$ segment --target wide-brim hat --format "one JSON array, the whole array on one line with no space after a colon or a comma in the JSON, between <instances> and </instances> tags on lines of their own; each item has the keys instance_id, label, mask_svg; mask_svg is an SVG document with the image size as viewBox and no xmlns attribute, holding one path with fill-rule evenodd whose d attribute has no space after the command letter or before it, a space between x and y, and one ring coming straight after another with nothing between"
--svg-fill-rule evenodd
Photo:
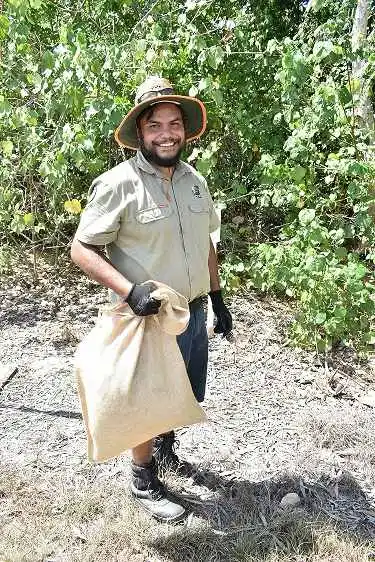
<instances>
[{"instance_id":1,"label":"wide-brim hat","mask_svg":"<svg viewBox=\"0 0 375 562\"><path fill-rule=\"evenodd\" d=\"M175 94L172 86L168 80L155 76L150 77L138 88L135 99L135 105L123 119L115 132L115 138L119 145L136 151L139 147L139 141L137 131L137 119L145 109L156 104L168 102L178 105L181 109L185 118L185 126L186 142L189 142L200 137L205 131L207 122L205 105L198 99L188 96L183 96Z\"/></svg>"}]
</instances>

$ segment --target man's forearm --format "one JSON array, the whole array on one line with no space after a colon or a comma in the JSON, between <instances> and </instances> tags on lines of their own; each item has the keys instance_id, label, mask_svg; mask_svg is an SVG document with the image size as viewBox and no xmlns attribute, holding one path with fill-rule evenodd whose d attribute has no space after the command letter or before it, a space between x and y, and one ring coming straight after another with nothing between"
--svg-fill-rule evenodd
<instances>
[{"instance_id":1,"label":"man's forearm","mask_svg":"<svg viewBox=\"0 0 375 562\"><path fill-rule=\"evenodd\" d=\"M111 289L120 296L126 298L129 294L133 284L127 279L115 268L104 254L100 250L97 246L89 245L74 239L71 249L71 255L72 261L92 279L104 286Z\"/></svg>"},{"instance_id":2,"label":"man's forearm","mask_svg":"<svg viewBox=\"0 0 375 562\"><path fill-rule=\"evenodd\" d=\"M218 265L216 253L212 242L210 237L210 248L209 253L208 264L210 280L210 290L215 291L220 289L220 281L218 271Z\"/></svg>"}]
</instances>

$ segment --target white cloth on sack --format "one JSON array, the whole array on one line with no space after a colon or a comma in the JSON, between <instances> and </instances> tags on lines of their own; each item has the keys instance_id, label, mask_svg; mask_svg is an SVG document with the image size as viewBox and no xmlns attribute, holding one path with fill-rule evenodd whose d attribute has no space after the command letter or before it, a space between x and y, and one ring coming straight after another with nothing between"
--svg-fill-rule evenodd
<instances>
[{"instance_id":1,"label":"white cloth on sack","mask_svg":"<svg viewBox=\"0 0 375 562\"><path fill-rule=\"evenodd\" d=\"M90 460L104 461L174 428L201 422L207 419L203 410L194 397L176 337L186 329L190 314L187 300L168 286L154 281L157 288L151 295L162 301L158 314L144 317L136 316L127 304L119 304L102 310L96 325L79 345L75 363L79 394L88 442L88 456Z\"/></svg>"}]
</instances>

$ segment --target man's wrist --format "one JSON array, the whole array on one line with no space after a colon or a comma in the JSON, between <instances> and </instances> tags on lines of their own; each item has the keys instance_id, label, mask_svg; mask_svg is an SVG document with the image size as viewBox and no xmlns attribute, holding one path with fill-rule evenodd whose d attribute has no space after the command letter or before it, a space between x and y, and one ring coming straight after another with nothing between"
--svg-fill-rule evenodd
<instances>
[{"instance_id":1,"label":"man's wrist","mask_svg":"<svg viewBox=\"0 0 375 562\"><path fill-rule=\"evenodd\" d=\"M217 288L219 289L211 289L208 294L209 294L211 298L211 296L216 294L220 294L221 296L222 292L221 288Z\"/></svg>"},{"instance_id":2,"label":"man's wrist","mask_svg":"<svg viewBox=\"0 0 375 562\"><path fill-rule=\"evenodd\" d=\"M136 284L134 283L129 283L129 287L120 293L119 294L120 298L123 303L126 303L131 295L131 294L133 291Z\"/></svg>"}]
</instances>

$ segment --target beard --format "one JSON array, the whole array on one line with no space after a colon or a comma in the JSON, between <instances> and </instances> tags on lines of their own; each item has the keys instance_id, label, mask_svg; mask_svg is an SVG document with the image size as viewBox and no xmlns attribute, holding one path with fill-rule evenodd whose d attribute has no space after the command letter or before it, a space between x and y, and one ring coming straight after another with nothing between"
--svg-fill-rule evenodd
<instances>
[{"instance_id":1,"label":"beard","mask_svg":"<svg viewBox=\"0 0 375 562\"><path fill-rule=\"evenodd\" d=\"M166 167L166 168L175 166L179 162L181 154L183 150L184 146L182 145L174 156L165 157L159 156L156 152L156 150L152 148L147 148L145 145L142 136L139 140L140 149L144 157L151 163L156 165L160 167Z\"/></svg>"}]
</instances>

